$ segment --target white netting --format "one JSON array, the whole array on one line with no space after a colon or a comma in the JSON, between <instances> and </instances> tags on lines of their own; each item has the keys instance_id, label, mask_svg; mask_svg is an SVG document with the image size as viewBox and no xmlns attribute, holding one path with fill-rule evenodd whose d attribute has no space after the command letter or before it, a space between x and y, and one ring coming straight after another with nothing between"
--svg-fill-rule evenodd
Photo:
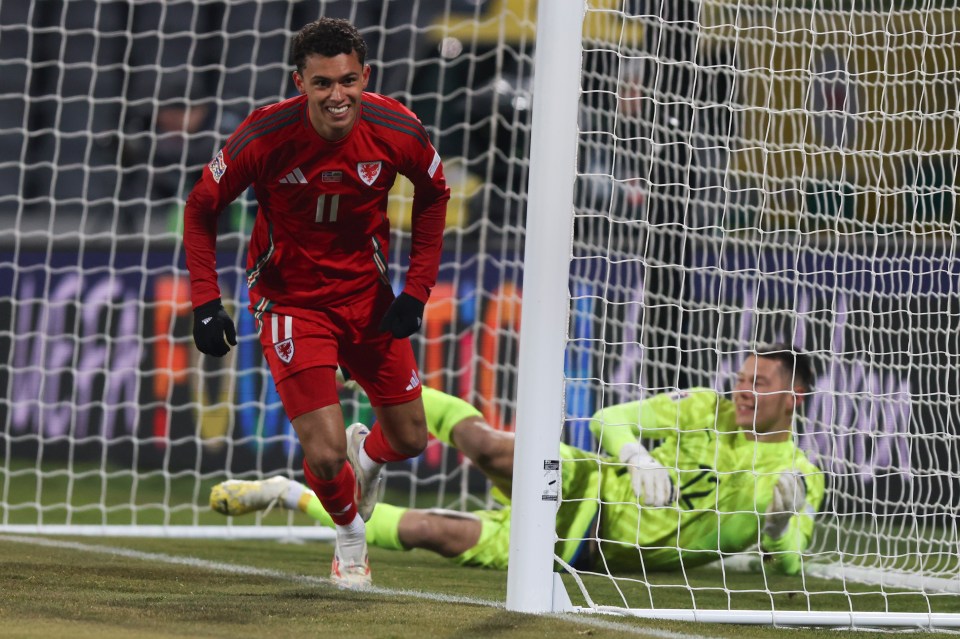
<instances>
[{"instance_id":1,"label":"white netting","mask_svg":"<svg viewBox=\"0 0 960 639\"><path fill-rule=\"evenodd\" d=\"M518 2L492 14L490 4L464 1L384 3L306 0L67 1L3 2L0 11L0 215L8 231L0 241L0 418L3 424L0 527L139 525L129 532L152 534L149 525L223 524L206 503L211 485L227 477L255 478L276 473L300 475L300 451L263 361L243 285L245 249L256 207L248 193L221 215L217 261L226 304L239 325L240 344L226 359L200 358L192 343L188 285L179 237L184 199L203 167L251 109L294 95L288 46L293 32L320 15L351 19L365 36L373 71L370 88L398 98L418 113L443 158L452 195L441 274L416 345L425 383L473 400L495 423L511 423L510 368L516 333L522 209L534 8ZM416 463L391 467L387 489L393 502L456 507L485 501L486 484L475 474L469 477L457 456L434 443ZM411 188L399 183L390 209L395 231L391 255L396 285L401 284L409 237ZM369 405L344 391L348 420L373 421Z\"/></svg>"},{"instance_id":2,"label":"white netting","mask_svg":"<svg viewBox=\"0 0 960 639\"><path fill-rule=\"evenodd\" d=\"M815 354L820 378L798 426L798 443L827 475L827 492L802 580L743 574L718 568L706 573L620 575L614 566L595 569L610 579L584 579L585 593L595 584L597 604L636 608L671 607L664 593L676 588L687 593L685 607L764 610L955 611L958 593L958 403L960 358L956 195L958 78L960 54L959 12L932 2L681 2L588 3L584 47L567 376L567 441L592 443L584 417L603 407L693 385L728 391L748 348L760 342L785 341Z\"/></svg>"},{"instance_id":3,"label":"white netting","mask_svg":"<svg viewBox=\"0 0 960 639\"><path fill-rule=\"evenodd\" d=\"M817 609L825 599L841 601L840 610L939 610L956 581L958 326L956 223L958 12L930 2L589 2L587 14L572 290L574 318L567 358L567 441L591 449L586 419L602 406L692 384L725 389L751 342L782 337L818 354L820 381L799 430L801 444L829 474L827 498L809 557L816 565L803 581L735 580L734 573L604 576L598 603L624 607L658 606L651 593L680 592L683 606L739 606L739 595L755 595L748 607ZM197 531L223 520L205 507L209 486L224 478L299 472L299 450L262 361L241 282L252 203L245 197L223 215L219 259L222 285L241 333L240 347L226 360L203 362L192 346L187 285L178 235L183 197L224 138L251 109L291 94L288 39L302 24L321 14L352 18L367 37L374 70L371 88L402 99L420 116L441 153L454 194L440 278L417 346L425 382L472 401L494 425L512 428L535 3L509 0L384 3L369 1L50 0L0 3L0 218L9 232L0 238L0 415L4 427L0 529L116 524L145 535L179 523ZM484 482L435 442L415 465L392 468L387 486L390 502L461 507L487 503ZM395 269L404 258L409 194L400 185L393 211ZM345 392L348 416L370 421L367 407ZM852 594L882 571L889 581Z\"/></svg>"}]
</instances>

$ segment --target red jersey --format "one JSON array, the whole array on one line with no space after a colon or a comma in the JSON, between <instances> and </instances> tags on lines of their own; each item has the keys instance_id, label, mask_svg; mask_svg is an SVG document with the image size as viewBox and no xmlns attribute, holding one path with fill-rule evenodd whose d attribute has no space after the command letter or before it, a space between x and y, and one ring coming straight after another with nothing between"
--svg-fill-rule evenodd
<instances>
[{"instance_id":1,"label":"red jersey","mask_svg":"<svg viewBox=\"0 0 960 639\"><path fill-rule=\"evenodd\" d=\"M399 172L415 185L410 262L404 292L426 303L438 274L448 194L440 158L416 116L396 100L365 91L355 124L344 138L333 143L319 136L309 121L306 96L299 96L254 111L238 128L203 173L188 198L185 210L184 241L194 307L220 297L215 264L216 217L252 184L259 207L250 240L247 262L247 285L256 296L273 304L305 308L319 308L346 303L387 281L389 221L386 215L388 194Z\"/></svg>"}]
</instances>

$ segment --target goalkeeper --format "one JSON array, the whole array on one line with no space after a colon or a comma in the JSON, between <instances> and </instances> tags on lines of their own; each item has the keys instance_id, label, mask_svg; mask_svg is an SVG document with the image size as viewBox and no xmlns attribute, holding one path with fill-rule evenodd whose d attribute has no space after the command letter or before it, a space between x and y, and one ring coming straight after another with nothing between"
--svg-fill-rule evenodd
<instances>
[{"instance_id":1,"label":"goalkeeper","mask_svg":"<svg viewBox=\"0 0 960 639\"><path fill-rule=\"evenodd\" d=\"M697 388L606 408L596 414L589 427L612 459L561 444L562 472L561 504L557 514L557 557L583 568L599 561L618 571L668 570L695 567L757 544L778 571L793 575L801 570L801 554L812 536L813 516L825 496L823 475L794 444L792 425L795 410L812 387L814 375L807 356L781 344L757 349L740 368L731 401L709 389ZM379 503L366 527L368 544L394 550L425 548L462 564L502 569L507 567L511 507L505 496L510 494L514 456L514 434L492 429L469 403L426 387L422 389L428 428L435 437L459 449L491 480L506 508L468 513L405 508ZM228 480L212 488L210 506L223 514L238 515L278 504L298 509L326 525L334 525L312 492L293 480L277 477L263 481ZM648 451L641 440L657 442Z\"/></svg>"}]
</instances>

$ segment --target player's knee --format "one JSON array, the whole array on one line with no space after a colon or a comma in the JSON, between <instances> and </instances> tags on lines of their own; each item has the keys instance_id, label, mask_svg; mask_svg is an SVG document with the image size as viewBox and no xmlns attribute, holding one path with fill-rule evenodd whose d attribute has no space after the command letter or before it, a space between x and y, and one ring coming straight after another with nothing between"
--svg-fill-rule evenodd
<instances>
[{"instance_id":1,"label":"player's knee","mask_svg":"<svg viewBox=\"0 0 960 639\"><path fill-rule=\"evenodd\" d=\"M391 446L396 452L409 458L418 456L424 451L428 442L428 434L425 419L420 415L407 416L390 424L391 428L387 429L387 424L382 423L387 439Z\"/></svg>"},{"instance_id":2,"label":"player's knee","mask_svg":"<svg viewBox=\"0 0 960 639\"><path fill-rule=\"evenodd\" d=\"M415 457L421 454L425 450L428 440L425 423L422 427L405 429L401 436L396 438L394 445L397 452L408 457Z\"/></svg>"},{"instance_id":3,"label":"player's knee","mask_svg":"<svg viewBox=\"0 0 960 639\"><path fill-rule=\"evenodd\" d=\"M347 460L345 454L340 454L339 451L320 449L309 451L304 448L304 457L311 471L318 477L328 481L334 479L342 469Z\"/></svg>"}]
</instances>

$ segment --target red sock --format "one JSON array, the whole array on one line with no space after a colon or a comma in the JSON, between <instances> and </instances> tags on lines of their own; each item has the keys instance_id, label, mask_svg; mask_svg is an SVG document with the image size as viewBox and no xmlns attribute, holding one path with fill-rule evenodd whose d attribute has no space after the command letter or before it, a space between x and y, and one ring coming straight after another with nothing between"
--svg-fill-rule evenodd
<instances>
[{"instance_id":1,"label":"red sock","mask_svg":"<svg viewBox=\"0 0 960 639\"><path fill-rule=\"evenodd\" d=\"M331 518L337 525L348 525L355 519L357 512L354 495L355 491L355 474L349 463L344 463L340 471L334 479L329 481L318 478L310 469L305 459L303 468L307 485L312 489Z\"/></svg>"},{"instance_id":2,"label":"red sock","mask_svg":"<svg viewBox=\"0 0 960 639\"><path fill-rule=\"evenodd\" d=\"M408 459L408 456L400 454L393 449L385 438L383 431L378 422L375 422L364 442L363 448L367 454L373 461L381 464L393 461Z\"/></svg>"}]
</instances>

